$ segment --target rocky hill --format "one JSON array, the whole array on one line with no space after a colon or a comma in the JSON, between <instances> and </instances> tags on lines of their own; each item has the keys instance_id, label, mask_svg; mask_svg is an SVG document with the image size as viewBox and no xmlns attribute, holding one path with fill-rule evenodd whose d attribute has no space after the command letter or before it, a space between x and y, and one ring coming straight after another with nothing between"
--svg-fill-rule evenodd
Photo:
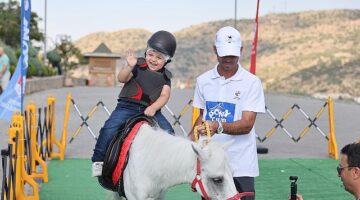
<instances>
[{"instance_id":1,"label":"rocky hill","mask_svg":"<svg viewBox=\"0 0 360 200\"><path fill-rule=\"evenodd\" d=\"M360 77L360 10L329 10L325 11L316 11L282 14L270 14L259 18L259 36L257 60L257 74L262 80L265 89L269 91L307 95L320 94L335 94L355 96L360 96L360 89L359 85ZM169 67L175 77L175 83L185 83L192 85L195 77L214 66L216 61L212 48L215 33L221 27L227 25L233 25L233 19L214 21L191 26L174 33L177 39L178 45L175 57ZM132 48L138 51L139 55L142 55L148 38L152 34L148 31L139 29L129 29L116 32L104 32L89 34L74 43L84 52L91 52L102 42L106 43L113 52L123 53L128 48ZM248 69L250 57L251 46L253 38L254 19L244 19L239 21L237 27L241 32L244 46L244 50L241 60L242 65Z\"/></svg>"}]
</instances>

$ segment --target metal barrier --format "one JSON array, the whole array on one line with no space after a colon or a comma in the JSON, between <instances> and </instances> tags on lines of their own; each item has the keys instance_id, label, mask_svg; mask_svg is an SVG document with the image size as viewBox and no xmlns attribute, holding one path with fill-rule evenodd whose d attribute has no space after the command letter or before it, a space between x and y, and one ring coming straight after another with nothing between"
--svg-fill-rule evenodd
<instances>
[{"instance_id":1,"label":"metal barrier","mask_svg":"<svg viewBox=\"0 0 360 200\"><path fill-rule=\"evenodd\" d=\"M12 145L9 144L7 149L5 149L1 150L2 164L2 169L3 175L2 180L1 199L2 200L9 200L14 198L11 198L15 196L15 189L11 189L16 187L15 186L15 179L16 175L15 174L14 165L15 163L11 160L13 154L12 149ZM17 137L16 140L17 142Z\"/></svg>"},{"instance_id":2,"label":"metal barrier","mask_svg":"<svg viewBox=\"0 0 360 200\"><path fill-rule=\"evenodd\" d=\"M265 108L268 115L275 121L276 125L268 131L265 135L265 137L261 138L258 135L256 136L259 142L263 142L273 135L275 133L276 129L280 127L292 140L296 143L304 137L309 131L311 127L315 127L318 132L328 141L328 150L329 156L337 160L339 158L338 151L337 143L336 141L334 127L334 123L333 106L331 97L329 97L327 101L323 105L317 113L316 113L314 118L309 117L309 115L305 113L304 109L301 109L299 105L295 104L285 112L280 120L276 118L274 114L270 110L267 106ZM297 138L286 129L282 123L291 115L295 108L304 116L305 116L309 123L299 134ZM329 135L325 134L316 123L316 122L320 117L326 107L328 107L329 123ZM199 109L193 108L192 120L192 124L194 124L199 115Z\"/></svg>"},{"instance_id":3,"label":"metal barrier","mask_svg":"<svg viewBox=\"0 0 360 200\"><path fill-rule=\"evenodd\" d=\"M1 195L3 199L35 200L39 200L39 191L38 184L35 182L34 177L29 174L27 168L28 166L26 161L28 158L25 148L26 139L25 136L24 117L18 112L16 112L12 119L11 125L9 129L9 145L16 151L9 153L9 164L8 168L11 168L12 173L9 175L7 183L6 182L8 191ZM30 186L32 190L32 194L29 194L29 191L25 191L25 185Z\"/></svg>"},{"instance_id":4,"label":"metal barrier","mask_svg":"<svg viewBox=\"0 0 360 200\"><path fill-rule=\"evenodd\" d=\"M315 115L312 119L299 105L295 104L290 108L289 108L287 112L283 114L280 120L277 118L275 116L267 106L265 108L267 114L276 122L275 126L268 131L263 138L262 138L257 135L258 142L265 142L268 138L272 136L279 127L296 143L300 141L309 131L313 126L328 142L328 148L329 156L338 159L338 149L335 136L334 127L333 110L332 103L332 99L329 97L327 102L325 102L318 112ZM68 99L73 105L79 116L82 121L80 125L75 132L72 137L69 143L73 141L79 133L81 128L85 125L93 137L97 140L97 137L92 130L88 122L89 118L93 116L98 107L101 105L110 117L110 113L109 111L102 101L100 101L95 105L92 108L88 113L86 117L83 116L71 95ZM288 119L295 109L299 111L310 123L298 134L297 138L284 127L283 122ZM168 105L165 105L165 107L175 121L171 124L174 128L178 124L186 138L187 133L182 125L180 121L181 117L185 114L190 107L193 100L191 98L185 106L184 106L179 115L175 115L174 113ZM322 129L317 125L317 121L327 106L328 110L329 116L329 135L326 135ZM199 109L193 109L192 114L192 120L193 124L199 114ZM66 128L62 129L66 131Z\"/></svg>"},{"instance_id":5,"label":"metal barrier","mask_svg":"<svg viewBox=\"0 0 360 200\"><path fill-rule=\"evenodd\" d=\"M268 138L273 135L273 134L276 130L276 129L280 127L294 142L297 142L305 136L313 125L326 140L329 140L328 136L322 131L316 123L316 121L320 116L324 110L327 104L327 102L325 102L321 109L317 112L315 117L312 119L306 114L304 110L300 108L301 107L296 104L295 104L291 107L288 110L282 117L280 120L277 119L267 106L265 106L266 111L276 123L276 124L272 129L268 131L264 138L260 138L257 134L257 138L259 142L263 142ZM295 138L282 124L285 120L289 119L288 118L293 112L295 108L299 110L303 116L304 115L307 118L310 123L300 132L299 137Z\"/></svg>"},{"instance_id":6,"label":"metal barrier","mask_svg":"<svg viewBox=\"0 0 360 200\"><path fill-rule=\"evenodd\" d=\"M38 108L38 117L35 103L29 103L26 108L23 116L20 112L14 112L8 133L9 134L8 149L1 150L3 175L2 179L1 200L11 200L15 199L24 200L35 200L39 199L39 184L34 180L48 182L48 173L46 160L56 158L64 159L66 144L67 131L64 128L60 142L55 136L55 97L47 97L47 106L42 109ZM64 127L67 128L68 112L70 104L67 104L65 110ZM58 152L55 152L55 145L57 146Z\"/></svg>"},{"instance_id":7,"label":"metal barrier","mask_svg":"<svg viewBox=\"0 0 360 200\"><path fill-rule=\"evenodd\" d=\"M29 157L28 161L30 161L29 165L30 173L34 178L39 178L43 180L44 182L48 182L48 174L47 165L45 161L47 159L41 155L42 150L41 149L42 145L38 145L38 144L42 144L43 139L39 140L37 138L37 133L39 133L39 135L43 135L43 132L38 132L37 125L41 125L41 122L39 121L39 124L36 124L36 105L33 103L29 103L26 108L25 115L26 129L26 133L28 133L28 138L30 142L29 147ZM38 164L40 166L42 170L41 171L37 170L37 169ZM41 109L39 109L39 119L41 118Z\"/></svg>"},{"instance_id":8,"label":"metal barrier","mask_svg":"<svg viewBox=\"0 0 360 200\"><path fill-rule=\"evenodd\" d=\"M73 135L69 142L70 144L76 138L79 133L81 129L84 125L86 126L88 130L95 140L97 140L97 137L92 130L90 126L87 122L87 121L95 112L99 106L100 105L102 106L109 116L110 116L110 112L102 101L98 101L92 108L88 113L86 117L83 117L83 116L75 102L75 100L70 97L72 99L70 100L80 118L81 118L82 122Z\"/></svg>"},{"instance_id":9,"label":"metal barrier","mask_svg":"<svg viewBox=\"0 0 360 200\"><path fill-rule=\"evenodd\" d=\"M72 137L69 142L69 144L77 137L80 132L81 128L85 125L87 129L94 139L97 140L97 137L90 126L90 125L87 121L91 118L98 108L101 105L106 112L110 117L110 112L106 106L102 101L98 101L87 114L85 118L79 108L75 102L75 100L71 98L71 94L70 96L70 100L76 111L82 122L81 123L74 133ZM183 108L179 115L177 117L168 105L164 106L174 119L175 120L173 124L171 125L174 127L178 124L183 133L185 137L187 137L187 133L182 125L180 121L180 119L186 112L190 107L192 102L191 98L189 101ZM63 129L66 130L66 128Z\"/></svg>"},{"instance_id":10,"label":"metal barrier","mask_svg":"<svg viewBox=\"0 0 360 200\"><path fill-rule=\"evenodd\" d=\"M178 124L183 133L186 138L188 134L185 130L180 121L180 119L186 112L190 107L193 100L191 98L188 102L183 108L178 116L175 115L172 111L168 105L165 105L165 107L167 110L171 115L174 119L175 120L173 124L172 125L174 128Z\"/></svg>"}]
</instances>

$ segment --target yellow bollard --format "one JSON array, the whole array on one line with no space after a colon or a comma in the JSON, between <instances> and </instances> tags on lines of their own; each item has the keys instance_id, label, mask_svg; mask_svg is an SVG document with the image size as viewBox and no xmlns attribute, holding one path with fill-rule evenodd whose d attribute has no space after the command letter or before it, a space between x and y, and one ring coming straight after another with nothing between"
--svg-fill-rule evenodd
<instances>
[{"instance_id":1,"label":"yellow bollard","mask_svg":"<svg viewBox=\"0 0 360 200\"><path fill-rule=\"evenodd\" d=\"M66 104L65 108L64 119L62 131L61 140L61 147L60 156L60 160L64 160L65 156L66 148L67 144L68 128L69 112L71 104L71 100L72 98L70 92L67 96Z\"/></svg>"},{"instance_id":2,"label":"yellow bollard","mask_svg":"<svg viewBox=\"0 0 360 200\"><path fill-rule=\"evenodd\" d=\"M192 125L193 127L195 123L200 114L200 109L193 107L192 112Z\"/></svg>"},{"instance_id":3,"label":"yellow bollard","mask_svg":"<svg viewBox=\"0 0 360 200\"><path fill-rule=\"evenodd\" d=\"M329 134L328 149L329 157L331 157L337 160L339 159L337 142L336 141L334 125L334 120L333 107L332 98L330 97L328 97L328 106L329 124Z\"/></svg>"},{"instance_id":4,"label":"yellow bollard","mask_svg":"<svg viewBox=\"0 0 360 200\"><path fill-rule=\"evenodd\" d=\"M64 121L61 138L60 141L56 138L55 133L55 103L56 99L53 97L48 97L48 104L49 112L48 117L49 117L48 121L51 125L50 130L51 128L51 134L50 132L51 138L51 151L52 149L50 156L52 158L59 158L60 160L64 160L66 151L68 130L67 130L69 114L69 111L71 103L71 96L72 95L68 94L66 102L65 112L64 117ZM54 152L53 146L56 145L58 150L58 152Z\"/></svg>"}]
</instances>

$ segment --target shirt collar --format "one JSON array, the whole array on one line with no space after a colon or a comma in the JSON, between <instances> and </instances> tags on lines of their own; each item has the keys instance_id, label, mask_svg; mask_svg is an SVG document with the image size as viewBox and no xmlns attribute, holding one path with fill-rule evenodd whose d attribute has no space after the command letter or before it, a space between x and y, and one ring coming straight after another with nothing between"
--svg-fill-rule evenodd
<instances>
[{"instance_id":1,"label":"shirt collar","mask_svg":"<svg viewBox=\"0 0 360 200\"><path fill-rule=\"evenodd\" d=\"M238 69L236 73L231 77L230 76L229 80L234 81L241 81L243 76L242 75L244 71L244 67L243 69L240 63L238 63ZM218 64L216 64L214 68L212 70L213 72L211 78L214 79L220 78L222 76L218 73L217 68Z\"/></svg>"}]
</instances>

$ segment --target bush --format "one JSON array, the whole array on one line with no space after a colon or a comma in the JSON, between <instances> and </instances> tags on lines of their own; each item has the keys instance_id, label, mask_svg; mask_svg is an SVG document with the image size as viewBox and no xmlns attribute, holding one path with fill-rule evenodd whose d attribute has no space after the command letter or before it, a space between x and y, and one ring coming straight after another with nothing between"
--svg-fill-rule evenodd
<instances>
[{"instance_id":1,"label":"bush","mask_svg":"<svg viewBox=\"0 0 360 200\"><path fill-rule=\"evenodd\" d=\"M43 66L42 69L42 76L53 76L57 74L57 69L50 66Z\"/></svg>"},{"instance_id":2,"label":"bush","mask_svg":"<svg viewBox=\"0 0 360 200\"><path fill-rule=\"evenodd\" d=\"M39 58L33 57L29 57L28 65L31 66L33 66L35 69L36 70L29 75L32 76L42 76L43 72L42 70L43 66L42 63L37 59Z\"/></svg>"},{"instance_id":3,"label":"bush","mask_svg":"<svg viewBox=\"0 0 360 200\"><path fill-rule=\"evenodd\" d=\"M29 78L35 75L36 75L37 72L36 67L30 64L29 65L27 71L27 78Z\"/></svg>"},{"instance_id":4,"label":"bush","mask_svg":"<svg viewBox=\"0 0 360 200\"><path fill-rule=\"evenodd\" d=\"M55 50L53 50L47 53L47 59L52 63L60 63L61 59L61 57L59 53Z\"/></svg>"}]
</instances>

